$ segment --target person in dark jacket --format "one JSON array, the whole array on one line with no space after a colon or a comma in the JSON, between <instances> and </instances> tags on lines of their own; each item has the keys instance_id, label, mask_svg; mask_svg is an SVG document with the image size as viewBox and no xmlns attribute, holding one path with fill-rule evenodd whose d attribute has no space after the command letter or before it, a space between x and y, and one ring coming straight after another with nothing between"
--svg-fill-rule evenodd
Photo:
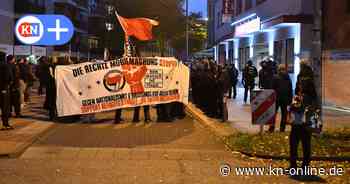
<instances>
[{"instance_id":1,"label":"person in dark jacket","mask_svg":"<svg viewBox=\"0 0 350 184\"><path fill-rule=\"evenodd\" d=\"M17 118L18 117L22 117L21 112L20 93L20 74L19 67L20 66L16 65L15 58L13 55L8 55L6 60L9 65L11 69L12 77L13 80L10 85L10 115L11 117L12 108L14 108L14 110Z\"/></svg>"},{"instance_id":2,"label":"person in dark jacket","mask_svg":"<svg viewBox=\"0 0 350 184\"><path fill-rule=\"evenodd\" d=\"M41 95L43 94L43 89L47 90L46 89L46 87L48 82L49 76L50 74L48 73L49 69L49 65L46 57L42 57L41 59L40 57L40 63L38 67L37 66L36 76L39 80L40 85L38 90L38 94Z\"/></svg>"},{"instance_id":3,"label":"person in dark jacket","mask_svg":"<svg viewBox=\"0 0 350 184\"><path fill-rule=\"evenodd\" d=\"M237 93L237 87L238 77L239 73L235 65L233 64L230 69L231 85L231 87L229 89L229 98L231 98L232 97L232 93L233 91L233 99L236 99Z\"/></svg>"},{"instance_id":4,"label":"person in dark jacket","mask_svg":"<svg viewBox=\"0 0 350 184\"><path fill-rule=\"evenodd\" d=\"M265 61L261 62L261 64L262 69L259 72L259 88L264 89L272 89L272 82L274 77L274 73L272 67L273 67L271 62Z\"/></svg>"},{"instance_id":5,"label":"person in dark jacket","mask_svg":"<svg viewBox=\"0 0 350 184\"><path fill-rule=\"evenodd\" d=\"M275 90L276 94L276 111L277 113L279 109L281 110L281 114L280 131L283 132L285 131L287 116L288 111L287 110L288 105L290 105L292 101L293 95L292 83L287 71L285 65L281 64L278 68L278 72L277 75L273 78L272 83L272 88ZM273 132L275 128L275 124L271 125L269 131Z\"/></svg>"},{"instance_id":6,"label":"person in dark jacket","mask_svg":"<svg viewBox=\"0 0 350 184\"><path fill-rule=\"evenodd\" d=\"M317 99L317 95L315 86L314 81L314 74L312 68L309 66L307 61L301 61L300 66L300 72L297 78L297 81L295 93L301 100L301 105L300 112L295 114L300 114L301 118L296 118L292 125L292 129L290 135L290 168L297 168L298 146L299 142L302 141L303 154L303 158L302 169L309 166L311 159L311 132L307 128L307 124L303 120L305 109L316 105Z\"/></svg>"},{"instance_id":7,"label":"person in dark jacket","mask_svg":"<svg viewBox=\"0 0 350 184\"><path fill-rule=\"evenodd\" d=\"M254 66L253 65L251 60L250 59L247 63L246 67L244 68L242 82L244 86L245 90L244 95L244 100L245 104L247 102L248 92L248 90L250 95L252 91L255 87L255 79L257 76L257 72L258 74L256 67Z\"/></svg>"},{"instance_id":8,"label":"person in dark jacket","mask_svg":"<svg viewBox=\"0 0 350 184\"><path fill-rule=\"evenodd\" d=\"M45 102L46 107L49 112L49 118L50 120L54 120L56 117L57 116L56 103L57 94L56 89L56 84L54 76L55 66L56 65L50 65L47 69L49 70L44 72L48 72L50 74L48 78L47 89L46 97Z\"/></svg>"},{"instance_id":9,"label":"person in dark jacket","mask_svg":"<svg viewBox=\"0 0 350 184\"><path fill-rule=\"evenodd\" d=\"M10 66L6 63L5 58L5 53L1 52L0 53L0 71L1 75L0 82L0 106L2 123L3 125L2 130L6 130L13 129L13 127L9 124L10 104L10 92L9 90L11 82L13 81L12 76L12 72Z\"/></svg>"}]
</instances>

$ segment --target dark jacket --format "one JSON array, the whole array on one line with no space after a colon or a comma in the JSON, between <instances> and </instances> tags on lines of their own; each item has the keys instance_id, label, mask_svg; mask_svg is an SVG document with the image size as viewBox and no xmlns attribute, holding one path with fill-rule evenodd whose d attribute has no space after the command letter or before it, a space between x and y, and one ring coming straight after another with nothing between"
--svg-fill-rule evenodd
<instances>
[{"instance_id":1,"label":"dark jacket","mask_svg":"<svg viewBox=\"0 0 350 184\"><path fill-rule=\"evenodd\" d=\"M245 86L254 86L255 84L255 78L257 77L258 73L256 67L252 65L248 65L244 68L243 75L243 81Z\"/></svg>"},{"instance_id":2,"label":"dark jacket","mask_svg":"<svg viewBox=\"0 0 350 184\"><path fill-rule=\"evenodd\" d=\"M10 66L4 62L0 62L0 75L1 73L0 82L0 90L8 90L13 79L12 76L12 72Z\"/></svg>"},{"instance_id":3,"label":"dark jacket","mask_svg":"<svg viewBox=\"0 0 350 184\"><path fill-rule=\"evenodd\" d=\"M273 88L273 84L274 74L271 68L267 67L263 67L259 72L259 87L265 89L271 89Z\"/></svg>"},{"instance_id":4,"label":"dark jacket","mask_svg":"<svg viewBox=\"0 0 350 184\"><path fill-rule=\"evenodd\" d=\"M9 64L10 70L11 70L12 80L10 87L11 87L11 91L17 91L20 87L19 81L20 79L20 75L19 66L15 64Z\"/></svg>"},{"instance_id":5,"label":"dark jacket","mask_svg":"<svg viewBox=\"0 0 350 184\"><path fill-rule=\"evenodd\" d=\"M21 63L19 64L18 64L20 72L20 76L19 76L21 80L24 80L22 81L27 82L29 79L29 66L26 64Z\"/></svg>"},{"instance_id":6,"label":"dark jacket","mask_svg":"<svg viewBox=\"0 0 350 184\"><path fill-rule=\"evenodd\" d=\"M305 107L313 105L315 105L317 100L317 94L314 82L314 75L312 70L311 67L307 66L305 66L301 69L300 73L297 78L296 90L295 93L297 94L301 93L303 97L303 103L305 106Z\"/></svg>"},{"instance_id":7,"label":"dark jacket","mask_svg":"<svg viewBox=\"0 0 350 184\"><path fill-rule=\"evenodd\" d=\"M277 104L282 104L287 105L291 104L293 96L293 94L292 83L288 74L279 74L274 76L272 84L272 88L275 90L277 98Z\"/></svg>"},{"instance_id":8,"label":"dark jacket","mask_svg":"<svg viewBox=\"0 0 350 184\"><path fill-rule=\"evenodd\" d=\"M230 72L231 82L234 86L236 84L238 80L238 76L239 74L237 69L233 66L233 67L230 68Z\"/></svg>"}]
</instances>

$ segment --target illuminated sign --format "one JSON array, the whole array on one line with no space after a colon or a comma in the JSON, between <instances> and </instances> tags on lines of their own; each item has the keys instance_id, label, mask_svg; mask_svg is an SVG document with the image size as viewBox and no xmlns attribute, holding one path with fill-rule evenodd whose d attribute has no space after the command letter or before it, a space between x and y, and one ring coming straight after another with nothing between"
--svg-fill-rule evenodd
<instances>
[{"instance_id":1,"label":"illuminated sign","mask_svg":"<svg viewBox=\"0 0 350 184\"><path fill-rule=\"evenodd\" d=\"M252 33L260 31L261 26L261 22L259 17L258 17L254 19L236 26L235 31L235 37L244 36L249 34Z\"/></svg>"}]
</instances>

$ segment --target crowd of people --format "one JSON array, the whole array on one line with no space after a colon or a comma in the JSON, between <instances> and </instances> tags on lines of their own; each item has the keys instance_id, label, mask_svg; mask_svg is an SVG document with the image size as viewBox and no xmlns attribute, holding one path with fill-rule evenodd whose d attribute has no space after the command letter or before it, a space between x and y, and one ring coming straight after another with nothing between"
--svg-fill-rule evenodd
<instances>
[{"instance_id":1,"label":"crowd of people","mask_svg":"<svg viewBox=\"0 0 350 184\"><path fill-rule=\"evenodd\" d=\"M51 59L45 57L41 57L36 65L29 63L24 57L17 60L15 56L11 55L6 56L5 53L0 53L0 72L2 76L0 83L0 89L1 93L0 98L0 103L3 127L2 125L2 130L9 130L13 129L9 122L9 118L15 115L15 118L21 118L23 109L30 100L31 90L36 80L38 84L37 89L39 95L45 95L45 100L43 106L48 112L48 116L49 120L75 121L87 116L90 122L94 120L94 114L81 116L81 115L59 118L57 117L56 100L57 96L56 91L56 84L54 76L55 69L57 65L66 65L70 63L65 60L59 60L54 64ZM176 119L183 119L185 116L184 107L182 103L174 102L172 103L155 105L157 117L156 122L172 122ZM151 106L143 106L144 118L144 122L147 123L153 121L151 118L150 111ZM115 113L114 123L117 124L123 122L122 113L123 109L118 109ZM141 107L135 107L132 120L135 123L140 122L140 113Z\"/></svg>"},{"instance_id":2,"label":"crowd of people","mask_svg":"<svg viewBox=\"0 0 350 184\"><path fill-rule=\"evenodd\" d=\"M36 66L36 67L25 58L16 59L16 57L12 55L5 55L5 53L0 52L0 58L2 79L0 81L1 96L0 97L1 112L3 125L2 130L9 130L14 128L9 124L9 120L14 114L16 118L21 118L23 109L31 100L31 91L35 81L38 80L40 81L39 94L42 94L42 89L45 88L46 90L46 98L44 107L52 112L55 110L49 110L55 107L55 100L53 99L54 95L50 95L55 92L54 84L54 80L53 76L49 74L50 70L49 64L47 62L45 57L40 60L40 65ZM51 118L55 115L50 115Z\"/></svg>"},{"instance_id":3,"label":"crowd of people","mask_svg":"<svg viewBox=\"0 0 350 184\"><path fill-rule=\"evenodd\" d=\"M298 74L295 91L293 91L292 82L289 75L288 68L283 64L278 65L270 59L266 59L260 63L261 69L258 71L251 61L248 61L242 71L242 83L244 87L244 103L247 103L248 93L252 92L256 87L256 79L258 76L258 88L263 89L274 90L276 95L276 113L280 110L281 114L280 131L283 132L286 130L287 118L288 114L293 115L293 119L291 123L290 144L290 168L297 168L297 159L298 155L297 148L300 141L303 146L303 159L302 168L309 166L311 154L311 137L312 131L310 131L311 115L318 108L317 101L317 95L314 80L314 73L307 60L300 61L300 73ZM227 107L226 100L231 97L236 98L237 93L236 91L239 73L234 65L221 65L207 59L204 59L193 64L191 68L191 82L193 103L197 106L209 117L221 119L225 121L227 117ZM268 131L272 133L275 129L275 124L271 124Z\"/></svg>"},{"instance_id":4,"label":"crowd of people","mask_svg":"<svg viewBox=\"0 0 350 184\"><path fill-rule=\"evenodd\" d=\"M280 131L284 132L286 128L288 111L294 114L294 119L292 126L290 137L290 158L291 167L297 167L296 163L297 155L297 147L300 141L302 142L304 155L303 166L308 166L310 162L311 150L311 134L305 121L304 114L317 104L317 97L312 69L305 60L300 63L300 72L297 78L295 93L293 92L292 83L287 69L285 65L281 65L277 66L272 60L267 59L260 63L261 69L259 73L251 61L248 61L242 72L242 83L245 89L244 96L244 102L247 103L248 93L252 92L256 87L256 78L259 77L258 86L261 89L271 89L275 91L276 95L276 112L280 109L281 113ZM30 100L30 92L35 80L39 81L38 95L42 95L45 89L45 102L43 107L48 110L50 120L56 119L56 88L54 75L55 65L63 65L68 63L61 63L53 64L46 57L42 57L39 61L39 65L34 68L25 58L17 59L11 55L6 56L4 53L0 52L0 71L1 75L0 86L0 104L3 126L2 130L9 130L14 128L9 124L9 118L14 114L16 118L22 117L22 109ZM230 98L236 99L237 95L237 85L239 81L239 72L235 65L227 65L216 64L214 61L207 59L193 63L191 67L191 95L193 103L197 106L209 117L220 119L224 122L228 120L227 100ZM175 102L167 104L160 104L156 106L157 112L157 122L171 122L176 119L181 119L185 117L184 107L182 103ZM145 123L152 121L150 114L150 106L143 106L144 118ZM123 121L122 114L123 109L118 109L115 113L114 123L118 124ZM132 122L140 122L140 107L135 107ZM274 131L276 125L272 124L269 129L270 133Z\"/></svg>"},{"instance_id":5,"label":"crowd of people","mask_svg":"<svg viewBox=\"0 0 350 184\"><path fill-rule=\"evenodd\" d=\"M236 98L237 93L236 89L236 85L238 81L238 70L232 65L220 65L216 64L211 60L204 59L206 60L199 61L193 64L191 68L191 75L190 79L191 81L192 97L193 103L199 107L207 116L220 119L226 122L228 114L226 106L226 102L227 98L232 98L232 91L233 93L233 98Z\"/></svg>"}]
</instances>

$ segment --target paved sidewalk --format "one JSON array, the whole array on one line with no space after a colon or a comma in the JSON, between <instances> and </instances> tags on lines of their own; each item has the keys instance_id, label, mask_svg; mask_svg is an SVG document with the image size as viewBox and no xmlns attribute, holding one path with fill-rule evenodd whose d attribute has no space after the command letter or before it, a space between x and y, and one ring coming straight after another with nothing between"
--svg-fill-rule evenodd
<instances>
[{"instance_id":1,"label":"paved sidewalk","mask_svg":"<svg viewBox=\"0 0 350 184\"><path fill-rule=\"evenodd\" d=\"M37 183L70 184L82 183L87 184L114 184L137 183L151 184L158 183L181 184L188 183L229 184L237 182L244 183L268 183L272 180L277 183L299 183L285 176L237 176L234 172L235 167L244 167L255 166L265 167L271 164L281 164L275 161L248 158L237 152L232 152L228 150L220 139L208 131L203 125L188 117L182 120L178 120L172 123L154 123L148 124L140 123L134 124L127 121L117 125L113 124L113 113L103 113L96 116L99 121L92 123L58 124L55 129L46 133L18 159L0 159L0 183L19 184ZM225 163L230 164L233 170L229 177L220 176L220 166ZM130 120L128 111L125 119Z\"/></svg>"},{"instance_id":2,"label":"paved sidewalk","mask_svg":"<svg viewBox=\"0 0 350 184\"><path fill-rule=\"evenodd\" d=\"M246 105L244 102L244 88L237 88L237 98L235 99L230 99L227 104L229 113L228 121L229 121L231 126L241 132L250 133L258 133L260 130L260 126L252 125L251 121L251 108L249 102L250 99L248 97L248 101Z\"/></svg>"},{"instance_id":3,"label":"paved sidewalk","mask_svg":"<svg viewBox=\"0 0 350 184\"><path fill-rule=\"evenodd\" d=\"M46 116L46 112L41 108L44 97L36 96L32 96L32 102L27 105L24 109L22 113L24 116L24 118L11 118L10 123L14 128L14 130L0 131L0 157L11 157L9 158L17 157L41 135L55 125L54 123L46 121L47 117Z\"/></svg>"}]
</instances>

